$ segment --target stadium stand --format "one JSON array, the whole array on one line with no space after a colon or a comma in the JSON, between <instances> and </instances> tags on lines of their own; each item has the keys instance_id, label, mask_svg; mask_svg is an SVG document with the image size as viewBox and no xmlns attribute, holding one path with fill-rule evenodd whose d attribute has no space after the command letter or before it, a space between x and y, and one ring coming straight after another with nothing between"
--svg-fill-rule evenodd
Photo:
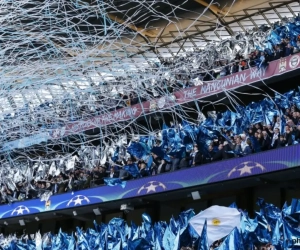
<instances>
[{"instance_id":1,"label":"stadium stand","mask_svg":"<svg viewBox=\"0 0 300 250\"><path fill-rule=\"evenodd\" d=\"M298 174L300 163L300 88L298 80L300 64L300 7L298 1L235 1L228 7L229 1L209 2L200 0L149 2L88 1L84 0L65 3L44 1L31 3L2 1L1 56L0 125L0 186L0 249L220 249L294 249L300 245L298 200L299 194ZM295 197L289 207L285 202ZM255 212L255 200L260 212ZM260 196L273 203L266 203Z\"/></svg>"}]
</instances>

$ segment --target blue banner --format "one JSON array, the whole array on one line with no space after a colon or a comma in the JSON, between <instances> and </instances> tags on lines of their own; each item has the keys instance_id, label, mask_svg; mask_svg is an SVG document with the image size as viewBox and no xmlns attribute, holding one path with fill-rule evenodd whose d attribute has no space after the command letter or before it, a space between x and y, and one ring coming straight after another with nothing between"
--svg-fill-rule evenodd
<instances>
[{"instance_id":1,"label":"blue banner","mask_svg":"<svg viewBox=\"0 0 300 250\"><path fill-rule=\"evenodd\" d=\"M29 147L33 145L39 144L43 142L47 142L48 140L52 138L49 133L46 132L38 134L28 137L24 137L24 138L9 142L3 144L1 151L2 152L20 148L24 148Z\"/></svg>"}]
</instances>

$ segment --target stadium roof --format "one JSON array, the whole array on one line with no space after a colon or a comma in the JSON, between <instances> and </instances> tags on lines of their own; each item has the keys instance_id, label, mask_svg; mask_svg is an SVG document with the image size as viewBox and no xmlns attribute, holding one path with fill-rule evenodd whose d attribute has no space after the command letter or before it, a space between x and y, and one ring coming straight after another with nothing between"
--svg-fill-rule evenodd
<instances>
[{"instance_id":1,"label":"stadium roof","mask_svg":"<svg viewBox=\"0 0 300 250\"><path fill-rule=\"evenodd\" d=\"M152 66L152 62L158 62L163 58L180 56L196 48L204 48L207 43L228 38L236 33L278 21L285 17L292 17L297 15L300 10L299 1L295 1L229 0L212 1L206 0L192 0L180 1L176 0L162 1L151 0L143 1L119 1L75 0L71 1L31 0L14 1L0 0L0 34L1 48L0 61L1 65L0 92L0 113L5 114L12 113L28 104L31 109L57 98L70 98L79 93L83 96L94 91L95 86L119 76L127 77Z\"/></svg>"}]
</instances>

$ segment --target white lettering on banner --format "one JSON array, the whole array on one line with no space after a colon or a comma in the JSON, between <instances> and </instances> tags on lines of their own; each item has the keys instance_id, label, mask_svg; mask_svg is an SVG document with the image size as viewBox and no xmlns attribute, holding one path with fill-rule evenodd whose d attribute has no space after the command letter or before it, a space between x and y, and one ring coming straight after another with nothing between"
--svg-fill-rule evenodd
<instances>
[{"instance_id":1,"label":"white lettering on banner","mask_svg":"<svg viewBox=\"0 0 300 250\"><path fill-rule=\"evenodd\" d=\"M137 115L138 109L137 107L131 107L129 108L121 109L118 111L110 113L104 114L105 115L95 117L89 120L83 121L78 123L72 124L70 128L68 129L74 132L79 132L87 129L91 129L97 127L113 123L117 121L129 119L130 117L134 117Z\"/></svg>"},{"instance_id":2,"label":"white lettering on banner","mask_svg":"<svg viewBox=\"0 0 300 250\"><path fill-rule=\"evenodd\" d=\"M220 80L216 80L210 83L204 84L201 87L201 93L199 94L206 94L225 89L229 86L233 86L241 84L245 82L247 78L247 77L246 73L240 73L242 74L233 75Z\"/></svg>"},{"instance_id":3,"label":"white lettering on banner","mask_svg":"<svg viewBox=\"0 0 300 250\"><path fill-rule=\"evenodd\" d=\"M82 121L71 125L71 127L69 129L70 131L75 132L79 132L89 128L90 127L92 123L90 122L93 120L85 120L87 121Z\"/></svg>"},{"instance_id":4,"label":"white lettering on banner","mask_svg":"<svg viewBox=\"0 0 300 250\"><path fill-rule=\"evenodd\" d=\"M113 123L117 121L125 119L129 119L131 117L135 117L138 110L138 108L136 107L131 107L129 108L121 109L118 111L111 113L105 114L100 117L100 120L98 124L100 125L109 123Z\"/></svg>"},{"instance_id":5,"label":"white lettering on banner","mask_svg":"<svg viewBox=\"0 0 300 250\"><path fill-rule=\"evenodd\" d=\"M256 68L252 68L251 70L250 68L250 80L252 80L256 78L261 78L265 76L266 72L266 68L259 68L261 69Z\"/></svg>"},{"instance_id":6,"label":"white lettering on banner","mask_svg":"<svg viewBox=\"0 0 300 250\"><path fill-rule=\"evenodd\" d=\"M196 93L197 89L198 88L193 88L183 91L184 95L184 98L187 99L193 99L195 96L196 98L197 92Z\"/></svg>"}]
</instances>

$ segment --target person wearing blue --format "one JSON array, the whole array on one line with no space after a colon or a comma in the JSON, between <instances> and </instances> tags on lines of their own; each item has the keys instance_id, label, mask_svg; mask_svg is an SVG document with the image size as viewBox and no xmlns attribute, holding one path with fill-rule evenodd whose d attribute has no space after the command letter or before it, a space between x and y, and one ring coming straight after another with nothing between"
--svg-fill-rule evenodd
<instances>
[{"instance_id":1,"label":"person wearing blue","mask_svg":"<svg viewBox=\"0 0 300 250\"><path fill-rule=\"evenodd\" d=\"M109 178L118 178L119 176L119 172L116 170L117 168L113 166L111 166L109 172L107 176Z\"/></svg>"},{"instance_id":2,"label":"person wearing blue","mask_svg":"<svg viewBox=\"0 0 300 250\"><path fill-rule=\"evenodd\" d=\"M258 61L258 68L265 68L267 65L266 56L265 58L265 53L263 52L262 51Z\"/></svg>"},{"instance_id":3,"label":"person wearing blue","mask_svg":"<svg viewBox=\"0 0 300 250\"><path fill-rule=\"evenodd\" d=\"M271 139L271 147L272 149L277 148L279 141L280 134L279 132L279 128L275 128L274 131L273 135Z\"/></svg>"},{"instance_id":4,"label":"person wearing blue","mask_svg":"<svg viewBox=\"0 0 300 250\"><path fill-rule=\"evenodd\" d=\"M178 169L179 167L179 165L181 157L182 152L180 151L178 152L172 152L172 155L168 155L170 156L171 166L171 171L174 171Z\"/></svg>"},{"instance_id":5,"label":"person wearing blue","mask_svg":"<svg viewBox=\"0 0 300 250\"><path fill-rule=\"evenodd\" d=\"M292 55L293 53L294 48L292 47L290 43L289 42L285 48L285 57Z\"/></svg>"},{"instance_id":6,"label":"person wearing blue","mask_svg":"<svg viewBox=\"0 0 300 250\"><path fill-rule=\"evenodd\" d=\"M139 177L140 177L139 174L139 170L137 164L133 162L134 161L130 158L129 160L128 158L127 164L128 165L124 166L124 170L126 171L135 179Z\"/></svg>"},{"instance_id":7,"label":"person wearing blue","mask_svg":"<svg viewBox=\"0 0 300 250\"><path fill-rule=\"evenodd\" d=\"M244 154L242 155L248 155L252 153L253 152L251 140L249 138L246 140L246 144L245 148L244 148L242 153Z\"/></svg>"},{"instance_id":8,"label":"person wearing blue","mask_svg":"<svg viewBox=\"0 0 300 250\"><path fill-rule=\"evenodd\" d=\"M203 156L202 155L200 151L199 153L198 146L196 145L194 145L194 149L192 153L190 155L190 165L194 167L194 166L201 165L203 160Z\"/></svg>"},{"instance_id":9,"label":"person wearing blue","mask_svg":"<svg viewBox=\"0 0 300 250\"><path fill-rule=\"evenodd\" d=\"M295 140L300 143L300 125L298 125L296 130L295 133Z\"/></svg>"},{"instance_id":10,"label":"person wearing blue","mask_svg":"<svg viewBox=\"0 0 300 250\"><path fill-rule=\"evenodd\" d=\"M280 50L280 46L278 45L276 45L274 51L274 60L277 60L281 58L282 56L282 51Z\"/></svg>"},{"instance_id":11,"label":"person wearing blue","mask_svg":"<svg viewBox=\"0 0 300 250\"><path fill-rule=\"evenodd\" d=\"M144 163L140 163L139 166L140 170L139 171L140 176L143 177L149 176L149 172L146 168L146 164Z\"/></svg>"}]
</instances>

